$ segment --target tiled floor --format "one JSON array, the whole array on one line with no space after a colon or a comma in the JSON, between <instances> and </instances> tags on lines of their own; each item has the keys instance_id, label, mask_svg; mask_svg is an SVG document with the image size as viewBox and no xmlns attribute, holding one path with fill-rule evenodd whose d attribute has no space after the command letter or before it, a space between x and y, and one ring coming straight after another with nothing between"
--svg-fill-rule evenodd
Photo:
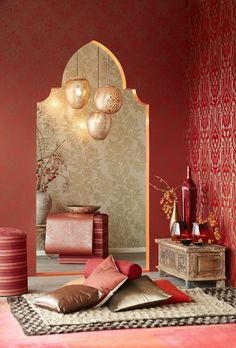
<instances>
[{"instance_id":1,"label":"tiled floor","mask_svg":"<svg viewBox=\"0 0 236 348\"><path fill-rule=\"evenodd\" d=\"M48 256L44 255L46 256L37 256L37 272L41 273L48 272L61 272L74 271L78 271L82 272L84 268L84 264L59 264L57 255ZM116 254L114 253L112 254L115 260L124 260L131 261L135 263L137 263L144 269L146 268L145 253L122 253Z\"/></svg>"}]
</instances>

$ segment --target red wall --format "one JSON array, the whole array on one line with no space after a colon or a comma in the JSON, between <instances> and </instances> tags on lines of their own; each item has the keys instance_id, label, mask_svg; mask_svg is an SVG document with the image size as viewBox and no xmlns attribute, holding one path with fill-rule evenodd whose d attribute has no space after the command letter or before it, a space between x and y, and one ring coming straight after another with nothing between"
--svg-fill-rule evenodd
<instances>
[{"instance_id":1,"label":"red wall","mask_svg":"<svg viewBox=\"0 0 236 348\"><path fill-rule=\"evenodd\" d=\"M234 0L216 1L191 1L190 12L191 21L190 28L190 114L188 138L189 144L190 162L194 171L194 178L197 184L199 192L198 211L206 216L211 211L215 211L219 221L223 238L222 242L227 246L227 275L232 285L236 286L236 114L236 34L236 4Z\"/></svg>"},{"instance_id":2,"label":"red wall","mask_svg":"<svg viewBox=\"0 0 236 348\"><path fill-rule=\"evenodd\" d=\"M186 0L151 0L145 1L127 0L69 0L65 1L53 0L1 0L0 5L0 162L0 190L1 194L0 207L0 225L15 226L27 231L28 237L29 255L28 255L30 274L34 274L35 264L35 119L36 102L47 97L51 88L60 86L61 77L66 63L75 50L94 39L104 44L118 57L125 71L128 87L137 89L138 96L145 102L150 104L150 137L151 155L150 173L152 182L155 174L161 175L173 186L182 182L185 174L185 164L186 92L185 78L188 55L186 38L187 34ZM154 237L169 236L168 223L159 206L160 196L151 189L150 205L151 243L151 265L153 270L158 262Z\"/></svg>"}]
</instances>

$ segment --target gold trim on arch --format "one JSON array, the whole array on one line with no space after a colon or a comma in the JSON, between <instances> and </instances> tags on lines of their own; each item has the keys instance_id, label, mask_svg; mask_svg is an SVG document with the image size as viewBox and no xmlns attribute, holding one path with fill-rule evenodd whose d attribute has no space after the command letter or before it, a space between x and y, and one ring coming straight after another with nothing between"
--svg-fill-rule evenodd
<instances>
[{"instance_id":1,"label":"gold trim on arch","mask_svg":"<svg viewBox=\"0 0 236 348\"><path fill-rule=\"evenodd\" d=\"M95 40L93 40L89 43L92 43L101 48L114 60L118 68L121 75L122 83L122 88L125 89L127 88L126 78L124 72L124 71L119 61L116 57L107 47ZM81 49L83 47L82 45Z\"/></svg>"},{"instance_id":2,"label":"gold trim on arch","mask_svg":"<svg viewBox=\"0 0 236 348\"><path fill-rule=\"evenodd\" d=\"M150 211L149 203L149 199L150 195L149 191L150 173L150 157L149 132L149 104L147 104L141 101L137 94L137 93L136 89L132 89L133 96L137 103L143 105L146 119L146 270L150 270L150 228L149 215L150 217L149 209Z\"/></svg>"}]
</instances>

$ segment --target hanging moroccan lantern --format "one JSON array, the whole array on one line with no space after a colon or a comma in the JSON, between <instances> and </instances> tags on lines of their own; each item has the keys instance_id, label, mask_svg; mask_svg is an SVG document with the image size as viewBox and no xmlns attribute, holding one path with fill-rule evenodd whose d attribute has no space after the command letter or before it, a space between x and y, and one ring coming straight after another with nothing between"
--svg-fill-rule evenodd
<instances>
[{"instance_id":1,"label":"hanging moroccan lantern","mask_svg":"<svg viewBox=\"0 0 236 348\"><path fill-rule=\"evenodd\" d=\"M96 140L104 140L108 134L110 130L112 122L111 116L103 113L99 111L94 111L96 112L91 112L87 120L87 125L90 136Z\"/></svg>"},{"instance_id":2,"label":"hanging moroccan lantern","mask_svg":"<svg viewBox=\"0 0 236 348\"><path fill-rule=\"evenodd\" d=\"M122 94L119 89L114 86L110 85L109 85L102 87L98 88L95 94L94 99L95 104L97 109L102 112L109 114L112 114L117 112L121 108L123 99Z\"/></svg>"},{"instance_id":3,"label":"hanging moroccan lantern","mask_svg":"<svg viewBox=\"0 0 236 348\"><path fill-rule=\"evenodd\" d=\"M73 78L75 79L70 79L66 82L65 87L65 93L67 101L72 108L76 109L80 109L84 107L87 103L89 99L90 93L90 87L89 82L87 79L83 78Z\"/></svg>"}]
</instances>

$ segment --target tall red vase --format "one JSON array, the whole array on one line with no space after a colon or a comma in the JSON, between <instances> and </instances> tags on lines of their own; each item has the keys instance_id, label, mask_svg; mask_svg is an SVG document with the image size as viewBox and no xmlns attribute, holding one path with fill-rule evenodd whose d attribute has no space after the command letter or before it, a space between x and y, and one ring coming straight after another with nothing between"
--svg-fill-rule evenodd
<instances>
[{"instance_id":1,"label":"tall red vase","mask_svg":"<svg viewBox=\"0 0 236 348\"><path fill-rule=\"evenodd\" d=\"M187 178L182 185L182 197L183 215L183 219L184 221L187 225L189 233L191 233L193 224L196 220L196 209L197 193L197 189L195 184L191 177L191 167L187 165Z\"/></svg>"}]
</instances>

